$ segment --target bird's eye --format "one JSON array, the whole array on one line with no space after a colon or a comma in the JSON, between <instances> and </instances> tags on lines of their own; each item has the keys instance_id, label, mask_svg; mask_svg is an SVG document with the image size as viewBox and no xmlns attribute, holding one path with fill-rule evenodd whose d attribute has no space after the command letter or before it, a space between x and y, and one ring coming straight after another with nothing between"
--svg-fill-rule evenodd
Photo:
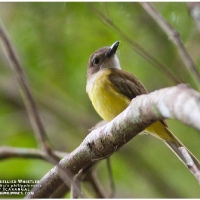
<instances>
[{"instance_id":1,"label":"bird's eye","mask_svg":"<svg viewBox=\"0 0 200 200\"><path fill-rule=\"evenodd\" d=\"M93 63L96 65L100 63L100 60L97 56L95 59L94 57Z\"/></svg>"}]
</instances>

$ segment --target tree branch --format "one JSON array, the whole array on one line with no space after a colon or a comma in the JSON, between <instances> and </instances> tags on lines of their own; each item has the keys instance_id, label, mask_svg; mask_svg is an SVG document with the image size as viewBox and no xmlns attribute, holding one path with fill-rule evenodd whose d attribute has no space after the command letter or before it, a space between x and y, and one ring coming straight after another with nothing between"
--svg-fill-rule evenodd
<instances>
[{"instance_id":1,"label":"tree branch","mask_svg":"<svg viewBox=\"0 0 200 200\"><path fill-rule=\"evenodd\" d=\"M30 90L26 76L18 59L10 42L6 33L6 30L4 26L2 21L0 21L0 37L2 41L3 46L5 50L5 54L6 54L10 63L11 69L14 73L15 76L17 80L17 84L18 84L23 97L27 112L33 129L35 134L35 138L37 139L38 144L42 150L46 151L46 156L50 158L48 159L53 159L59 160L53 154L49 144L47 138L40 116L33 97Z\"/></svg>"},{"instance_id":2,"label":"tree branch","mask_svg":"<svg viewBox=\"0 0 200 200\"><path fill-rule=\"evenodd\" d=\"M91 172L90 170L86 177L86 181L88 181L91 185L95 192L96 196L96 198L108 198L108 197L105 193L105 191L100 183L100 182L96 174L95 170L91 170Z\"/></svg>"},{"instance_id":3,"label":"tree branch","mask_svg":"<svg viewBox=\"0 0 200 200\"><path fill-rule=\"evenodd\" d=\"M36 149L26 148L20 148L4 146L1 146L0 149L0 159L4 159L16 157L19 158L34 158L46 160L46 157L44 152L40 150ZM69 155L68 154L64 152L54 151L55 154L59 157L65 157L63 156Z\"/></svg>"},{"instance_id":4,"label":"tree branch","mask_svg":"<svg viewBox=\"0 0 200 200\"><path fill-rule=\"evenodd\" d=\"M55 155L48 141L48 139L43 125L35 102L30 90L26 76L20 63L16 55L9 39L2 21L0 19L0 37L6 54L10 63L11 69L13 71L20 89L26 108L30 122L34 131L35 137L40 148L40 149L44 151L44 156L46 156L46 160L47 160L55 165L59 168L59 175L60 177L67 185L69 188L73 179L72 175L68 170L64 170L58 165L60 158Z\"/></svg>"},{"instance_id":5,"label":"tree branch","mask_svg":"<svg viewBox=\"0 0 200 200\"><path fill-rule=\"evenodd\" d=\"M148 14L153 18L166 34L167 35L169 39L171 39L176 46L179 52L181 58L186 67L191 75L194 79L196 83L197 87L199 87L200 79L200 74L197 69L190 56L181 40L179 32L176 31L162 16L150 3L142 2L140 2L141 5Z\"/></svg>"},{"instance_id":6,"label":"tree branch","mask_svg":"<svg viewBox=\"0 0 200 200\"><path fill-rule=\"evenodd\" d=\"M80 146L67 156L62 159L59 164L63 168L69 170L72 174L76 174L84 167L95 161L103 159L108 157L120 148L147 127L158 120L169 118L175 118L185 124L193 127L200 131L200 125L199 121L200 115L200 94L186 85L182 84L174 87L158 90L148 94L137 96L123 112L110 122L92 131L84 140L80 145ZM40 181L41 187L33 189L30 194L25 197L30 198L40 198L49 197L53 191L57 189L62 183L62 181L59 177L59 168L56 166L49 171Z\"/></svg>"}]
</instances>

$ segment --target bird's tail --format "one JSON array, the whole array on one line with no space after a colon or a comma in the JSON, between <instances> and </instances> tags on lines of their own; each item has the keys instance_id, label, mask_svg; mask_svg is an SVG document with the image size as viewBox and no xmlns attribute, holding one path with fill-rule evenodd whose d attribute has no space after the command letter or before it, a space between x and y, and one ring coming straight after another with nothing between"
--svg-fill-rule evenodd
<instances>
[{"instance_id":1,"label":"bird's tail","mask_svg":"<svg viewBox=\"0 0 200 200\"><path fill-rule=\"evenodd\" d=\"M190 169L190 170L198 180L200 184L200 163L198 159L185 147L173 133L169 130L167 125L162 121L160 121L155 123L146 129L146 130L154 136L158 137L158 138L163 140L166 144L177 156L186 166L186 167Z\"/></svg>"}]
</instances>

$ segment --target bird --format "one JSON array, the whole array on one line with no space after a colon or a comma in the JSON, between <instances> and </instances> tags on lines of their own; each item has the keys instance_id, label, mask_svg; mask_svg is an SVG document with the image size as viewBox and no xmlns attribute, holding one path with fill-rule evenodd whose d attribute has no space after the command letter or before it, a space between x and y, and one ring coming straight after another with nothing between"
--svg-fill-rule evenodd
<instances>
[{"instance_id":1,"label":"bird","mask_svg":"<svg viewBox=\"0 0 200 200\"><path fill-rule=\"evenodd\" d=\"M145 87L140 80L137 79L133 74L121 69L120 63L117 54L117 50L119 45L119 41L115 41L111 46L105 46L97 50L93 53L91 55L88 62L86 90L94 108L99 115L104 120L108 122L114 119L118 115L126 109L129 105L132 99L139 95L146 94L148 93ZM200 171L200 162L179 140L170 130L165 120L161 120L154 123L145 129L144 132L152 135L162 140L178 157L188 168L188 163L180 150L180 147L184 147L187 151L193 161L198 169Z\"/></svg>"}]
</instances>

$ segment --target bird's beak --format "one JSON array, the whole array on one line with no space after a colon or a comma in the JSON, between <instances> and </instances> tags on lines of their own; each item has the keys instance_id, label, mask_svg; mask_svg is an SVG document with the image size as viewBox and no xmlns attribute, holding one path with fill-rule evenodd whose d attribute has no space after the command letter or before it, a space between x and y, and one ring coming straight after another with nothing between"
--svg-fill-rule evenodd
<instances>
[{"instance_id":1,"label":"bird's beak","mask_svg":"<svg viewBox=\"0 0 200 200\"><path fill-rule=\"evenodd\" d=\"M114 54L115 54L119 45L119 41L116 42L111 46L106 54L106 57L110 57Z\"/></svg>"}]
</instances>

